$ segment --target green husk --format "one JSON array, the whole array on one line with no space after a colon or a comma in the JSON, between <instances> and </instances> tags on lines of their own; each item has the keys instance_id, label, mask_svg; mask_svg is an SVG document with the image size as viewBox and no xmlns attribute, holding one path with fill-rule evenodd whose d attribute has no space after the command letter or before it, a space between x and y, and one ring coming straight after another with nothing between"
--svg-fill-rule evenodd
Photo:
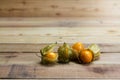
<instances>
[{"instance_id":1,"label":"green husk","mask_svg":"<svg viewBox=\"0 0 120 80\"><path fill-rule=\"evenodd\" d=\"M47 53L49 52L53 52L54 47L56 46L57 42L53 44L51 44L45 47L40 50L41 55L43 56Z\"/></svg>"},{"instance_id":2,"label":"green husk","mask_svg":"<svg viewBox=\"0 0 120 80\"><path fill-rule=\"evenodd\" d=\"M51 44L45 47L40 50L41 56L41 63L45 64L52 63L56 63L57 61L58 56L57 55L56 59L50 59L46 56L49 52L53 52L53 50L57 43L53 43L55 44Z\"/></svg>"},{"instance_id":3,"label":"green husk","mask_svg":"<svg viewBox=\"0 0 120 80\"><path fill-rule=\"evenodd\" d=\"M70 46L68 44L64 43L63 45L58 48L58 56L59 54L58 58L59 62L64 63L68 63L72 57L72 50Z\"/></svg>"}]
</instances>

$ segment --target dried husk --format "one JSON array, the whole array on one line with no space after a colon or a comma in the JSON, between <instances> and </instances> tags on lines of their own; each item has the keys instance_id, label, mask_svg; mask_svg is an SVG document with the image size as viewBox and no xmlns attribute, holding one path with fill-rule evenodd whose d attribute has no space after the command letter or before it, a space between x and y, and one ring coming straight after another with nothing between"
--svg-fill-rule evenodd
<instances>
[{"instance_id":1,"label":"dried husk","mask_svg":"<svg viewBox=\"0 0 120 80\"><path fill-rule=\"evenodd\" d=\"M99 46L95 44L91 44L88 48L91 52L92 50L93 56L93 60L95 60L99 59L101 53L100 52L100 47Z\"/></svg>"}]
</instances>

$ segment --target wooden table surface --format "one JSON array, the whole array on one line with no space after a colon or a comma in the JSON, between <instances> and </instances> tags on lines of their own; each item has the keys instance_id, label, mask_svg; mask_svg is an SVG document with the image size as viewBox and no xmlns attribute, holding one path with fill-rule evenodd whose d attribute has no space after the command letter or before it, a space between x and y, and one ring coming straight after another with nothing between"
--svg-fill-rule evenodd
<instances>
[{"instance_id":1,"label":"wooden table surface","mask_svg":"<svg viewBox=\"0 0 120 80\"><path fill-rule=\"evenodd\" d=\"M98 19L94 18L8 18L1 18L0 21L0 78L3 79L10 79L8 78L17 79L68 79L68 80L72 79L89 80L87 79L96 80L115 80L120 79L120 26L119 28L120 24L118 20L119 19L110 19L102 18ZM60 45L64 42L66 42L71 45L72 44L79 41L85 44L86 48L89 44L94 43L98 44L101 48L101 53L102 51L101 57L99 60L95 61L88 65L86 64L79 64L72 62L68 64L57 64L53 66L45 66L40 64L41 59L35 55L37 54L35 53L39 53L40 48L41 48L48 44L58 42L58 45Z\"/></svg>"},{"instance_id":2,"label":"wooden table surface","mask_svg":"<svg viewBox=\"0 0 120 80\"><path fill-rule=\"evenodd\" d=\"M83 80L120 80L120 0L1 0L0 3L0 79L20 79L32 79L36 80L43 79L47 79L54 80L52 79L64 80L62 79L68 80L72 80L76 79ZM79 41L84 43L86 47L90 44L94 43L98 44L101 48L101 52L102 52L101 56L99 60L95 61L88 65L71 62L68 64L57 64L53 66L45 66L40 63L41 59L35 55L39 53L39 49L51 43L58 42L58 46L65 42L71 45L74 43Z\"/></svg>"}]
</instances>

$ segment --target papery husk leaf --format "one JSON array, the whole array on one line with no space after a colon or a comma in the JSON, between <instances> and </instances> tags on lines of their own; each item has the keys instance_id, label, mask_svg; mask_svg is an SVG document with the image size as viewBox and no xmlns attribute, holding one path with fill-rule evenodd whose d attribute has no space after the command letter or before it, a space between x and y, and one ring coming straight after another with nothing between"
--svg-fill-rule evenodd
<instances>
[{"instance_id":1,"label":"papery husk leaf","mask_svg":"<svg viewBox=\"0 0 120 80\"><path fill-rule=\"evenodd\" d=\"M93 56L93 60L95 60L99 59L101 52L100 54L100 49L98 45L94 44L91 44L88 48L91 52L92 50Z\"/></svg>"},{"instance_id":2,"label":"papery husk leaf","mask_svg":"<svg viewBox=\"0 0 120 80\"><path fill-rule=\"evenodd\" d=\"M47 53L49 52L53 52L54 46L56 46L57 43L53 43L55 44L51 44L45 47L40 50L41 55L43 56Z\"/></svg>"}]
</instances>

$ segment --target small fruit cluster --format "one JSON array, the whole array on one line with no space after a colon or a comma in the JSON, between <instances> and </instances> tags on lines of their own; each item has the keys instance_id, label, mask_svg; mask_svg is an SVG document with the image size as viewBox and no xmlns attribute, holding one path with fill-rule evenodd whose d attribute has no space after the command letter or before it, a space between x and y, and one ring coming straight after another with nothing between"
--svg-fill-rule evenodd
<instances>
[{"instance_id":1,"label":"small fruit cluster","mask_svg":"<svg viewBox=\"0 0 120 80\"><path fill-rule=\"evenodd\" d=\"M67 63L71 61L78 61L80 63L89 63L99 58L100 56L100 49L98 45L94 44L89 45L87 49L86 49L82 43L80 42L76 42L78 43L73 44L71 48L68 44L65 43L61 46L59 47L57 53L56 53L53 51L55 46L56 46L57 43L52 44L48 45L40 50L41 55L42 59L41 57L41 62L44 64L54 63L58 62L63 63Z\"/></svg>"}]
</instances>

